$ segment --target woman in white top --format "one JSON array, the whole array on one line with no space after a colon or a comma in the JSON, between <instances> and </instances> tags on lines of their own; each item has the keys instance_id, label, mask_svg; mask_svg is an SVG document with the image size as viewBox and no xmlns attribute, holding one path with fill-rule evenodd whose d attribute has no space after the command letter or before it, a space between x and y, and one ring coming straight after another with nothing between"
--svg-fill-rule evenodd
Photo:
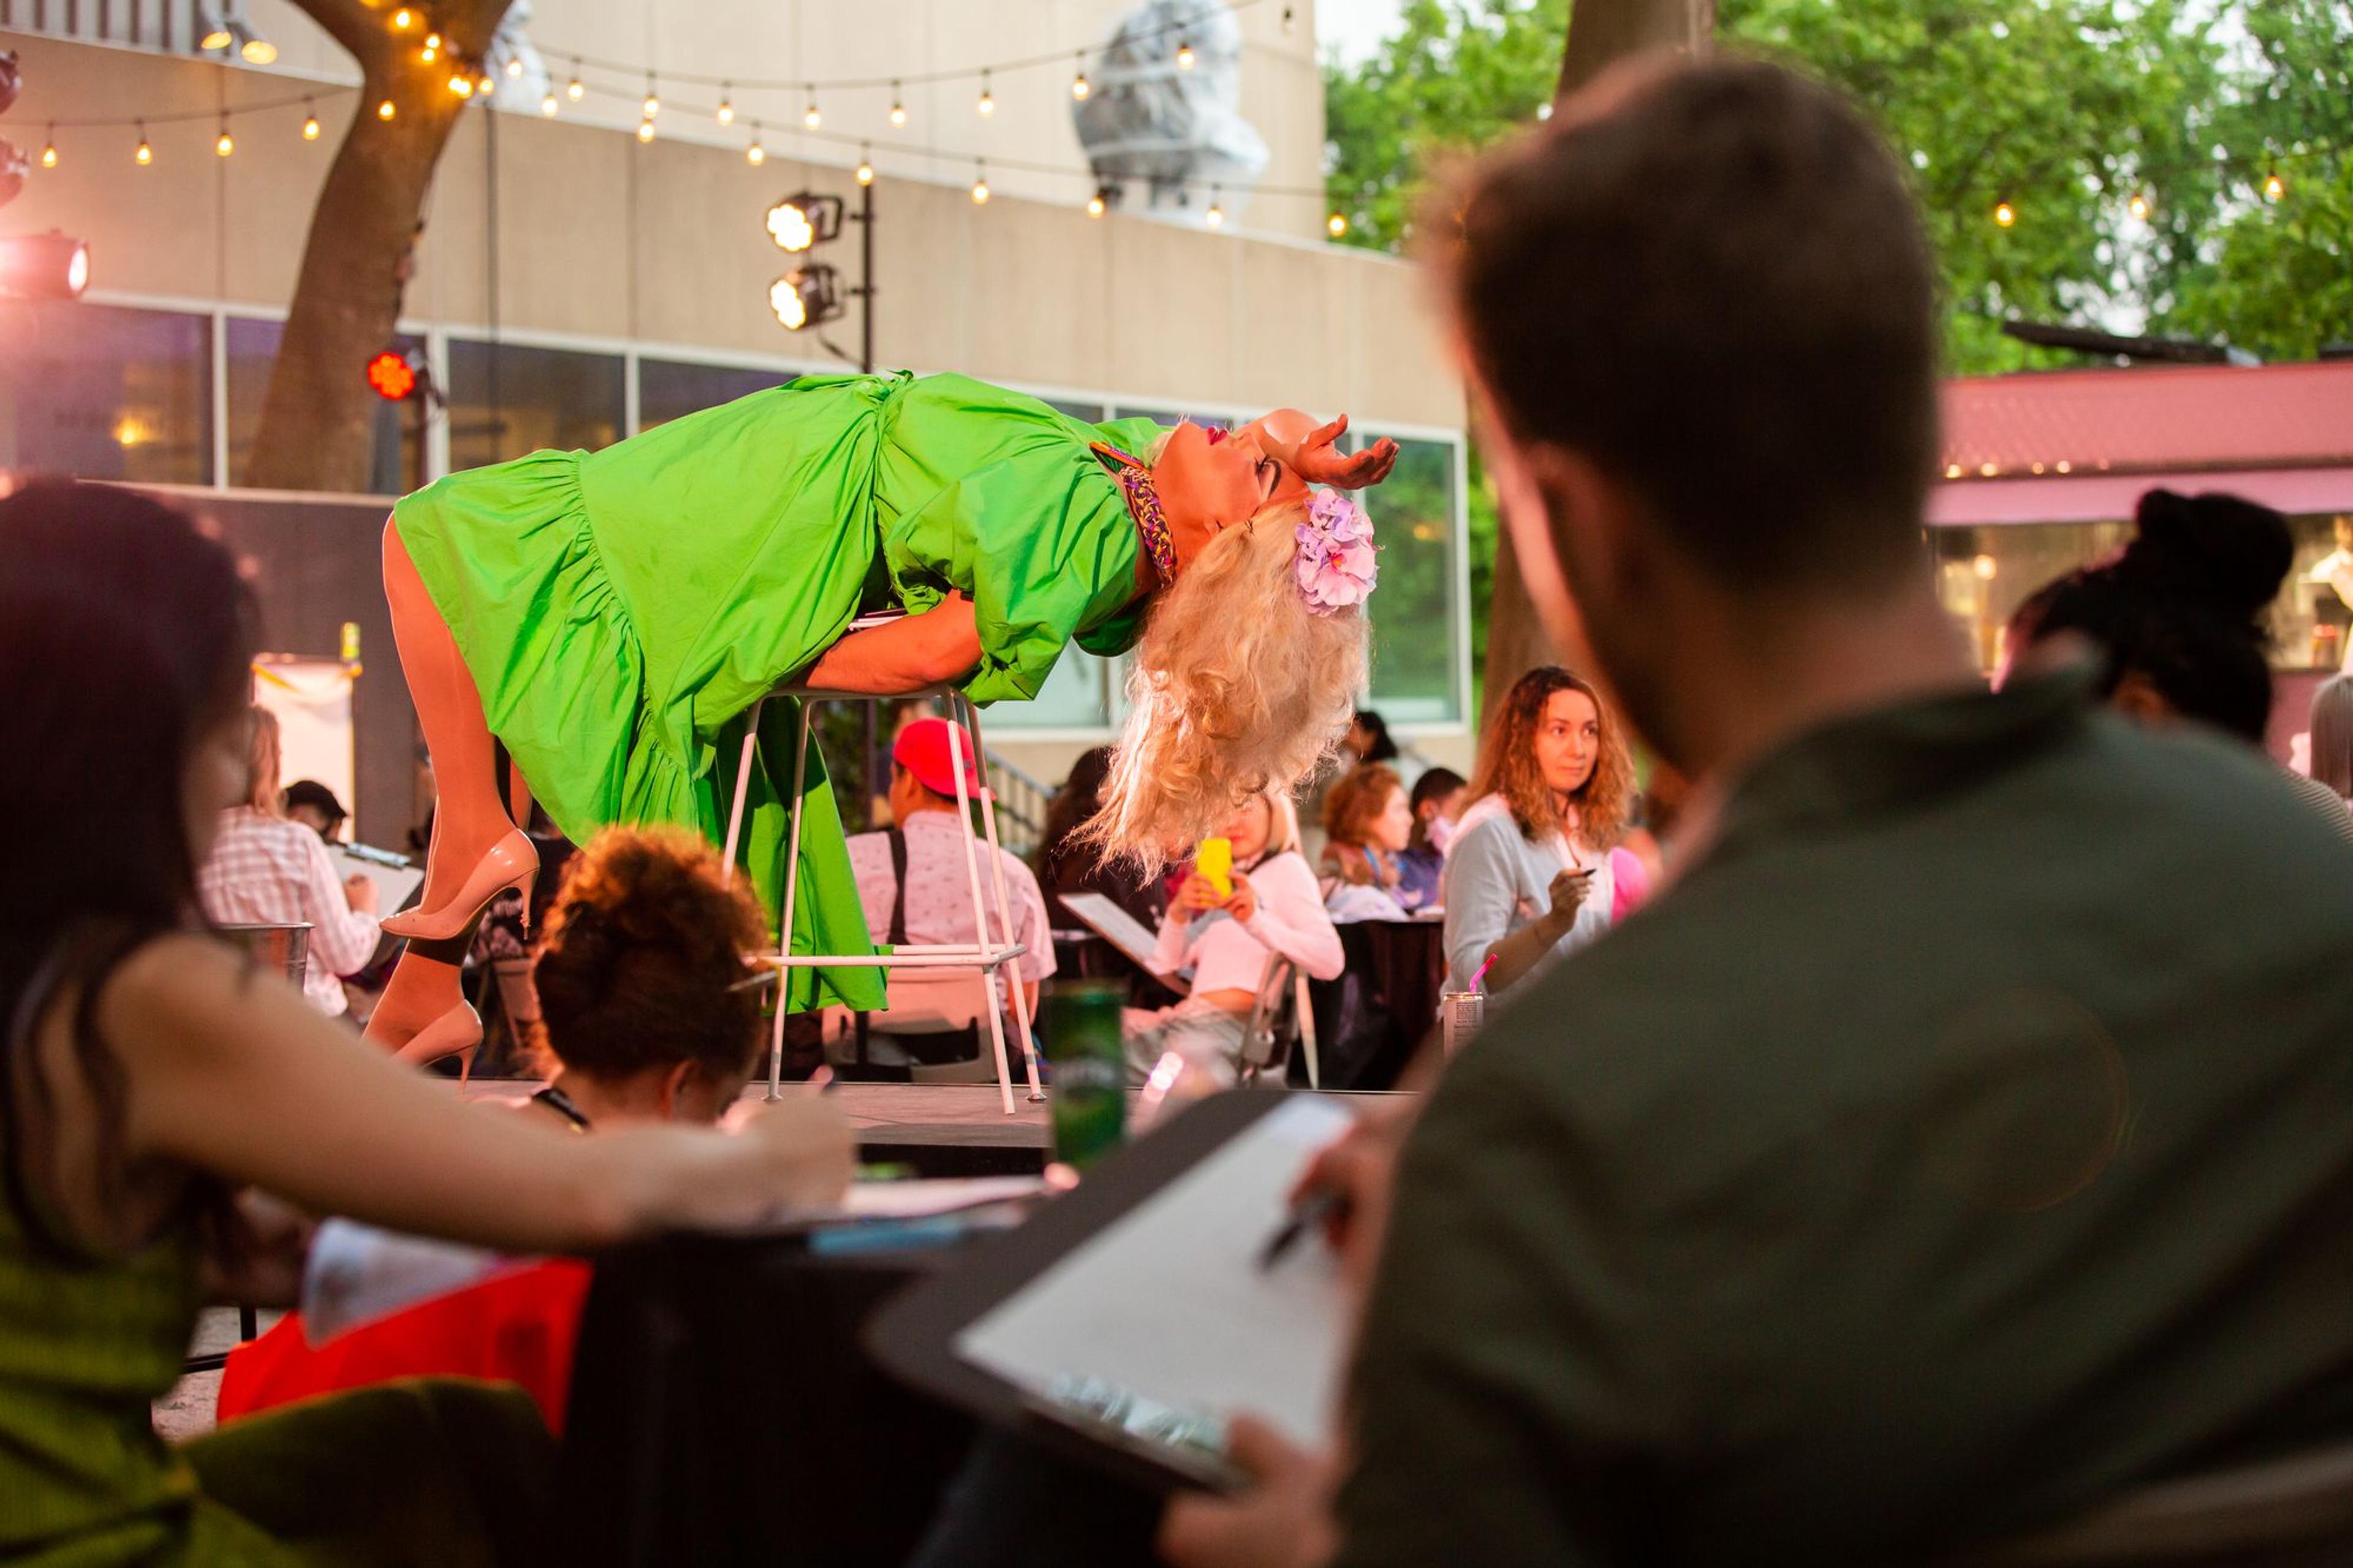
<instances>
[{"instance_id":1,"label":"woman in white top","mask_svg":"<svg viewBox=\"0 0 2353 1568\"><path fill-rule=\"evenodd\" d=\"M1234 853L1230 894L1223 894L1198 870L1187 875L1163 918L1154 968L1163 973L1189 969L1191 992L1179 1005L1155 1012L1130 1011L1125 1017L1130 1080L1141 1084L1165 1053L1176 1050L1226 1081L1233 1080L1245 1027L1271 961L1288 958L1313 979L1336 979L1345 964L1339 936L1325 910L1315 874L1300 852L1296 813L1287 796L1271 791L1246 798L1224 829Z\"/></svg>"},{"instance_id":2,"label":"woman in white top","mask_svg":"<svg viewBox=\"0 0 2353 1568\"><path fill-rule=\"evenodd\" d=\"M1463 814L1448 849L1443 877L1448 989L1467 990L1483 966L1488 993L1504 992L1607 931L1633 889L1632 857L1612 854L1624 831L1633 784L1632 766L1616 721L1589 683L1556 666L1541 666L1520 678L1487 731L1471 787L1473 802Z\"/></svg>"},{"instance_id":3,"label":"woman in white top","mask_svg":"<svg viewBox=\"0 0 2353 1568\"><path fill-rule=\"evenodd\" d=\"M215 924L309 924L310 930L304 994L321 1011L339 1016L348 1006L340 978L364 968L379 942L376 889L367 878L355 876L339 884L323 842L312 828L283 816L280 802L280 742L278 721L268 710L250 709L246 792L239 803L223 813L215 843L198 875L199 898L206 915Z\"/></svg>"}]
</instances>

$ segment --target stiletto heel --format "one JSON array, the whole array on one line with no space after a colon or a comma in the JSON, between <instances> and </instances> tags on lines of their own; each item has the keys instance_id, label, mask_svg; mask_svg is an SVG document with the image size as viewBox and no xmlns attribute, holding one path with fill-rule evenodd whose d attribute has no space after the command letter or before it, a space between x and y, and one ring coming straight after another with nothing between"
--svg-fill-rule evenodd
<instances>
[{"instance_id":1,"label":"stiletto heel","mask_svg":"<svg viewBox=\"0 0 2353 1568\"><path fill-rule=\"evenodd\" d=\"M456 897L435 910L414 910L382 920L380 929L386 934L408 940L444 941L459 936L499 894L512 889L523 899L526 932L528 928L530 898L538 872L538 857L530 838L519 830L511 829L472 868Z\"/></svg>"},{"instance_id":2,"label":"stiletto heel","mask_svg":"<svg viewBox=\"0 0 2353 1568\"><path fill-rule=\"evenodd\" d=\"M452 1054L460 1057L461 1083L470 1079L470 1067L484 1034L480 1017L470 1005L461 1002L433 1020L394 1052L396 1059L422 1068Z\"/></svg>"}]
</instances>

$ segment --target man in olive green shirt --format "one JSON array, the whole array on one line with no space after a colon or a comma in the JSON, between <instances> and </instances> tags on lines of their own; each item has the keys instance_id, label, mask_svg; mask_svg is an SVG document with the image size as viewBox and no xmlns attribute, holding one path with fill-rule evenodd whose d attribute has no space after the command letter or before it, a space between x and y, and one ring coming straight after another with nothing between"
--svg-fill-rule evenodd
<instances>
[{"instance_id":1,"label":"man in olive green shirt","mask_svg":"<svg viewBox=\"0 0 2353 1568\"><path fill-rule=\"evenodd\" d=\"M2088 673L2060 667L1985 693L1935 597L1917 529L1935 447L1931 268L1898 169L1856 117L1824 90L1769 67L1729 62L1607 77L1472 182L1446 278L1490 458L1532 595L1561 647L1584 645L1646 738L1719 803L1663 897L1519 998L1448 1066L1389 1175L1375 1135L1325 1161L1359 1205L1348 1244L1373 1271L1340 1456L1298 1456L1253 1428L1240 1446L1267 1484L1240 1503L1179 1502L1162 1542L1181 1565L1833 1564L1917 1562L2061 1520L2139 1485L2353 1438L2353 858L2258 757L2216 737L2138 731L2091 703Z\"/></svg>"}]
</instances>

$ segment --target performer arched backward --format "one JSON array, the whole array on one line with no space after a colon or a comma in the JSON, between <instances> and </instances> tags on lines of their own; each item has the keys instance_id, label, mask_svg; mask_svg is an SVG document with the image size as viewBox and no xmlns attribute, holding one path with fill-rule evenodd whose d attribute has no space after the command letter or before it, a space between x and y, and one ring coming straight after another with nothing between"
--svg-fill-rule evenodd
<instances>
[{"instance_id":1,"label":"performer arched backward","mask_svg":"<svg viewBox=\"0 0 2353 1568\"><path fill-rule=\"evenodd\" d=\"M1282 409L1233 431L1137 419L1091 426L1024 396L961 376L817 375L677 420L598 452L551 451L449 476L397 502L385 536L385 574L397 645L438 778L438 802L421 902L383 928L411 940L367 1034L420 1062L470 1048L481 1026L459 991L456 942L491 898L535 873L535 851L510 817L491 739L499 738L556 825L577 840L611 823L677 822L722 837L748 711L786 678L831 689L892 695L953 679L977 702L1034 697L1069 641L1098 655L1136 650L1128 717L1094 839L1149 866L1214 828L1248 791L1308 775L1346 726L1366 669L1363 603L1376 574L1369 527L1356 503L1316 484L1356 489L1385 479L1397 456L1392 441L1345 455L1335 445L1347 426ZM803 809L794 947L804 953L871 952L833 800L814 754ZM763 710L743 860L775 914L792 770L795 704L771 700ZM790 1005L881 1006L883 981L873 969L794 972ZM844 636L854 617L895 604L905 618Z\"/></svg>"}]
</instances>

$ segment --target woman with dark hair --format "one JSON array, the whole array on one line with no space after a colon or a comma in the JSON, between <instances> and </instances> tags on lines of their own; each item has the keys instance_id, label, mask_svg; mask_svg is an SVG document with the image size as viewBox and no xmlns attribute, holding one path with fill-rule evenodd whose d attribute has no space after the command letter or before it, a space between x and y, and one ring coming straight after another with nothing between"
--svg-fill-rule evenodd
<instances>
[{"instance_id":1,"label":"woman with dark hair","mask_svg":"<svg viewBox=\"0 0 2353 1568\"><path fill-rule=\"evenodd\" d=\"M584 1141L548 1119L485 1115L352 1037L204 929L195 879L223 808L244 795L254 603L229 552L162 503L124 489L50 480L0 500L0 752L42 764L0 768L0 820L27 825L0 874L0 1558L111 1563L483 1563L522 1560L537 1545L527 1512L547 1462L545 1436L526 1401L475 1385L422 1383L304 1405L174 1450L153 1434L148 1405L174 1384L205 1295L284 1301L301 1260L293 1226L260 1231L249 1186L301 1209L521 1252L583 1250L677 1225L739 1223L839 1194L849 1170L849 1130L816 1100L791 1101L737 1137L650 1126Z\"/></svg>"},{"instance_id":2,"label":"woman with dark hair","mask_svg":"<svg viewBox=\"0 0 2353 1568\"><path fill-rule=\"evenodd\" d=\"M1377 710L1361 709L1355 711L1350 727L1343 740L1343 746L1361 764L1392 763L1399 758L1400 752L1382 716Z\"/></svg>"},{"instance_id":3,"label":"woman with dark hair","mask_svg":"<svg viewBox=\"0 0 2353 1568\"><path fill-rule=\"evenodd\" d=\"M1080 923L1066 911L1060 896L1067 892L1092 892L1107 897L1146 927L1156 927L1166 909L1166 897L1161 879L1145 877L1124 859L1106 856L1099 847L1080 837L1080 829L1101 810L1114 749L1103 744L1081 754L1049 803L1034 863L1054 927L1068 930Z\"/></svg>"},{"instance_id":4,"label":"woman with dark hair","mask_svg":"<svg viewBox=\"0 0 2353 1568\"><path fill-rule=\"evenodd\" d=\"M1619 723L1592 684L1557 666L1542 666L1519 678L1483 735L1467 807L1449 848L1443 880L1448 987L1466 991L1483 969L1488 991L1505 991L1599 936L1638 899L1639 862L1618 851L1633 795L1633 772Z\"/></svg>"},{"instance_id":5,"label":"woman with dark hair","mask_svg":"<svg viewBox=\"0 0 2353 1568\"><path fill-rule=\"evenodd\" d=\"M2294 544L2284 516L2273 509L2220 491L2189 497L2158 488L2142 494L2136 510L2136 537L2118 553L2052 581L2024 601L2006 627L2000 686L2012 661L2064 633L2089 639L2105 658L2100 691L2115 710L2143 723L2204 722L2260 749L2264 743L2274 695L2264 616L2293 564ZM2291 784L2353 839L2353 817L2339 795L2290 772Z\"/></svg>"}]
</instances>

